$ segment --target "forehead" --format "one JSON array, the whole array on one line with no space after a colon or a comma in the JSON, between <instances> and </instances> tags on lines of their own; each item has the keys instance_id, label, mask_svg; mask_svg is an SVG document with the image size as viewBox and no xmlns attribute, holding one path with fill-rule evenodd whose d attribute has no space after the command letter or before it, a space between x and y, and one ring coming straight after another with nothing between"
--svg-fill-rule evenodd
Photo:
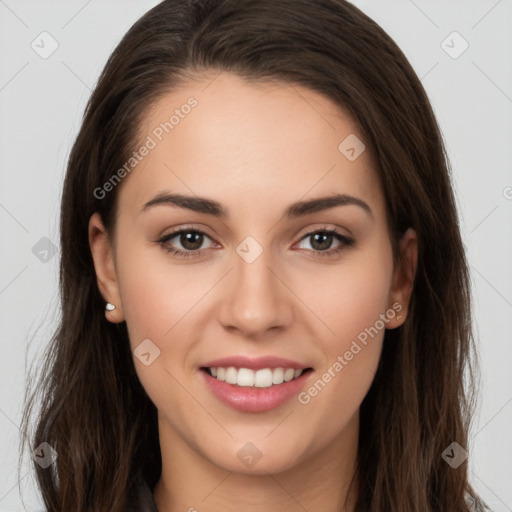
<instances>
[{"instance_id":1,"label":"forehead","mask_svg":"<svg viewBox=\"0 0 512 512\"><path fill-rule=\"evenodd\" d=\"M380 185L369 147L354 120L327 97L300 85L287 83L252 83L235 75L223 73L187 82L159 99L147 112L141 122L136 147L137 161L123 183L120 200L120 209L141 208L143 204L159 192L168 191L214 197L223 203L237 202L238 213L261 211L265 201L288 204L303 197L345 193L363 197L377 208L383 208Z\"/></svg>"}]
</instances>

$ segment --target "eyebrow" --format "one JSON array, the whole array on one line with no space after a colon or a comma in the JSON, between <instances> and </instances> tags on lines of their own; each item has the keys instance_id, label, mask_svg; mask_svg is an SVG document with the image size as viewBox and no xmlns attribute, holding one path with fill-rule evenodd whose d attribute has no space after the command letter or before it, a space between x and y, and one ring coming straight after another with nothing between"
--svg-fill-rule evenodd
<instances>
[{"instance_id":1,"label":"eyebrow","mask_svg":"<svg viewBox=\"0 0 512 512\"><path fill-rule=\"evenodd\" d=\"M149 201L145 203L141 211L142 212L159 205L175 206L193 211L210 215L220 218L225 218L229 217L229 211L218 202L214 200L202 197L162 192ZM367 203L361 199L345 194L336 194L331 196L296 202L288 206L284 214L284 218L295 218L339 206L353 205L361 207L369 216L373 218L373 212Z\"/></svg>"}]
</instances>

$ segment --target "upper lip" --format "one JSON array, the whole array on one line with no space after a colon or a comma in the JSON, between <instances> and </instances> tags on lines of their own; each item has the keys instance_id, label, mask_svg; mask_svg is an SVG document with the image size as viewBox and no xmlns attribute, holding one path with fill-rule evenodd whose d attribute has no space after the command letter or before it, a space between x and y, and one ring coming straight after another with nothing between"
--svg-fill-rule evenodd
<instances>
[{"instance_id":1,"label":"upper lip","mask_svg":"<svg viewBox=\"0 0 512 512\"><path fill-rule=\"evenodd\" d=\"M202 367L214 368L221 367L226 367L246 368L256 370L267 368L282 368L305 369L310 367L293 360L272 356L264 356L256 358L251 358L246 356L238 355L236 356L229 356L209 361L203 364Z\"/></svg>"}]
</instances>

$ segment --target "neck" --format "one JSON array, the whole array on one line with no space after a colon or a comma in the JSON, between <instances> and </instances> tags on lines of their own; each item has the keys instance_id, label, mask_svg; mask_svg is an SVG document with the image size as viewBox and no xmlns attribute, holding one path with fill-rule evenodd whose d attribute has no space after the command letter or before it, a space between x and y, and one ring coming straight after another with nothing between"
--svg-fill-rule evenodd
<instances>
[{"instance_id":1,"label":"neck","mask_svg":"<svg viewBox=\"0 0 512 512\"><path fill-rule=\"evenodd\" d=\"M324 512L354 512L357 499L358 481L355 472L360 414L356 413L338 437L311 456L301 458L299 463L280 473L244 474L227 471L214 464L194 450L175 433L163 419L159 419L160 442L162 453L162 474L154 489L154 498L159 512L200 512L206 509L210 512L232 512L240 510L247 512L260 512L263 508L269 512L320 510ZM349 491L349 485L354 476L354 481Z\"/></svg>"}]
</instances>

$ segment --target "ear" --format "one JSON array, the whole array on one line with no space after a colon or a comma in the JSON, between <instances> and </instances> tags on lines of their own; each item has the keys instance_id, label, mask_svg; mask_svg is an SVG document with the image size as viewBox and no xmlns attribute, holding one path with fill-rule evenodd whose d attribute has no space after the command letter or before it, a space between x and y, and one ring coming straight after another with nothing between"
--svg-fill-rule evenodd
<instances>
[{"instance_id":1,"label":"ear","mask_svg":"<svg viewBox=\"0 0 512 512\"><path fill-rule=\"evenodd\" d=\"M392 284L390 289L388 303L388 308L396 311L395 317L389 320L386 325L386 329L392 329L398 327L404 323L407 316L417 268L418 253L417 234L411 227L404 234L399 242L399 255L396 266L393 272Z\"/></svg>"},{"instance_id":2,"label":"ear","mask_svg":"<svg viewBox=\"0 0 512 512\"><path fill-rule=\"evenodd\" d=\"M115 309L111 311L105 311L106 319L114 323L118 323L124 321L124 316L120 297L115 264L113 247L104 226L100 215L96 212L90 217L88 230L89 240L89 244L91 251L96 274L98 287L105 301L115 305Z\"/></svg>"}]
</instances>

